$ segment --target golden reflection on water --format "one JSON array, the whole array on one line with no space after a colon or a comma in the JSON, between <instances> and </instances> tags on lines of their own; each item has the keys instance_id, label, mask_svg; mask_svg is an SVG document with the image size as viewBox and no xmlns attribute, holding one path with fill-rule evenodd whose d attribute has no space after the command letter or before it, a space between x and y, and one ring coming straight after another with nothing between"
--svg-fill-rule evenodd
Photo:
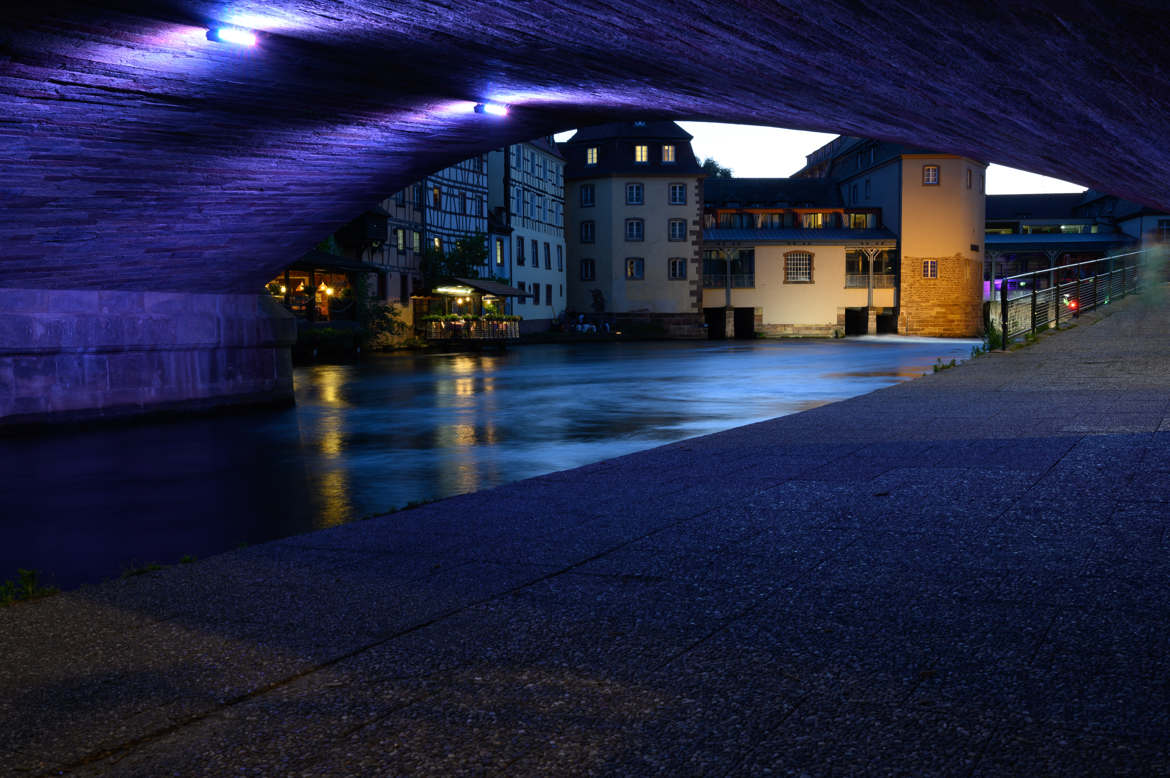
<instances>
[{"instance_id":1,"label":"golden reflection on water","mask_svg":"<svg viewBox=\"0 0 1170 778\"><path fill-rule=\"evenodd\" d=\"M319 497L321 508L314 523L315 528L320 529L336 526L349 521L352 517L352 507L349 497L350 491L348 481L344 471L340 469L328 470L321 476L320 483Z\"/></svg>"},{"instance_id":2,"label":"golden reflection on water","mask_svg":"<svg viewBox=\"0 0 1170 778\"><path fill-rule=\"evenodd\" d=\"M318 388L322 404L333 407L348 407L349 403L342 398L341 390L349 377L349 369L342 366L335 366L319 369L314 377L314 381Z\"/></svg>"}]
</instances>

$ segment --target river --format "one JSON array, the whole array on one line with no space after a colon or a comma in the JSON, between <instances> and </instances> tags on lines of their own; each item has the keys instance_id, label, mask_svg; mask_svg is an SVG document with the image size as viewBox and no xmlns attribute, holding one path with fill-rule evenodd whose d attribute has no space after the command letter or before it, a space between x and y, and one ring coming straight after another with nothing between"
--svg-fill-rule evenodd
<instances>
[{"instance_id":1,"label":"river","mask_svg":"<svg viewBox=\"0 0 1170 778\"><path fill-rule=\"evenodd\" d=\"M235 547L343 523L419 501L468 492L794 412L866 392L929 372L937 359L967 358L975 341L876 337L850 339L528 345L500 353L375 355L359 364L297 368L295 409L223 413L206 417L55 431L41 436L0 439L0 507L0 579L15 578L17 568L37 569L45 580L63 588L111 577L151 562L170 564L185 555L202 557Z\"/></svg>"}]
</instances>

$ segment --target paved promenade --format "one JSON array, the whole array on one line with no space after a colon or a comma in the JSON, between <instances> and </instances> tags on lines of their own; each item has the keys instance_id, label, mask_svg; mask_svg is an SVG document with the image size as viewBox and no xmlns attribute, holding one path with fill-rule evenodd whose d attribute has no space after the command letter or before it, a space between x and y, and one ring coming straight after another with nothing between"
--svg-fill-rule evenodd
<instances>
[{"instance_id":1,"label":"paved promenade","mask_svg":"<svg viewBox=\"0 0 1170 778\"><path fill-rule=\"evenodd\" d=\"M0 609L0 775L135 775L780 775L839 776L1170 775L1170 309L1158 299L1127 299L1038 344L814 410L145 575Z\"/></svg>"}]
</instances>

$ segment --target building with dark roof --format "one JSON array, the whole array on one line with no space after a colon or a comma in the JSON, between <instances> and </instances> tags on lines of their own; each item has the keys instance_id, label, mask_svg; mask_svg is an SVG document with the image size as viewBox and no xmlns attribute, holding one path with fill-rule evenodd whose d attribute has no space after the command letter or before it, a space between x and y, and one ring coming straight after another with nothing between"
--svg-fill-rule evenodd
<instances>
[{"instance_id":1,"label":"building with dark roof","mask_svg":"<svg viewBox=\"0 0 1170 778\"><path fill-rule=\"evenodd\" d=\"M701 275L699 248L703 172L690 146L691 136L673 122L622 122L581 129L559 146L566 160L565 181L568 311L603 319L613 327L648 325L675 337L703 337Z\"/></svg>"}]
</instances>

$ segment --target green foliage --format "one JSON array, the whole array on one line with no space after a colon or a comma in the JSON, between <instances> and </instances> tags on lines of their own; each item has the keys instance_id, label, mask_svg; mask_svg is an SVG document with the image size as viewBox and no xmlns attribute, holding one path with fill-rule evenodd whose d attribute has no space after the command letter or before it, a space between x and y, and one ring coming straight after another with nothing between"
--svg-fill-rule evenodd
<instances>
[{"instance_id":1,"label":"green foliage","mask_svg":"<svg viewBox=\"0 0 1170 778\"><path fill-rule=\"evenodd\" d=\"M426 249L420 262L420 271L425 285L431 287L447 278L479 278L485 267L488 257L486 235L481 233L463 239L457 240L454 247L445 253L430 247Z\"/></svg>"},{"instance_id":2,"label":"green foliage","mask_svg":"<svg viewBox=\"0 0 1170 778\"><path fill-rule=\"evenodd\" d=\"M55 587L41 584L38 579L39 575L38 571L27 569L17 569L18 581L6 580L0 584L0 605L9 605L18 601L29 600L53 594L59 590Z\"/></svg>"},{"instance_id":3,"label":"green foliage","mask_svg":"<svg viewBox=\"0 0 1170 778\"><path fill-rule=\"evenodd\" d=\"M985 350L994 350L1002 348L1003 343L1001 331L993 325L989 325L987 331L985 339Z\"/></svg>"},{"instance_id":4,"label":"green foliage","mask_svg":"<svg viewBox=\"0 0 1170 778\"><path fill-rule=\"evenodd\" d=\"M940 356L933 367L933 372L937 373L947 369L954 368L957 364L956 359L952 359L947 363L943 363Z\"/></svg>"},{"instance_id":5,"label":"green foliage","mask_svg":"<svg viewBox=\"0 0 1170 778\"><path fill-rule=\"evenodd\" d=\"M703 172L710 177L721 178L731 178L734 172L729 168L723 167L717 163L716 159L708 157L703 160L702 166Z\"/></svg>"}]
</instances>

